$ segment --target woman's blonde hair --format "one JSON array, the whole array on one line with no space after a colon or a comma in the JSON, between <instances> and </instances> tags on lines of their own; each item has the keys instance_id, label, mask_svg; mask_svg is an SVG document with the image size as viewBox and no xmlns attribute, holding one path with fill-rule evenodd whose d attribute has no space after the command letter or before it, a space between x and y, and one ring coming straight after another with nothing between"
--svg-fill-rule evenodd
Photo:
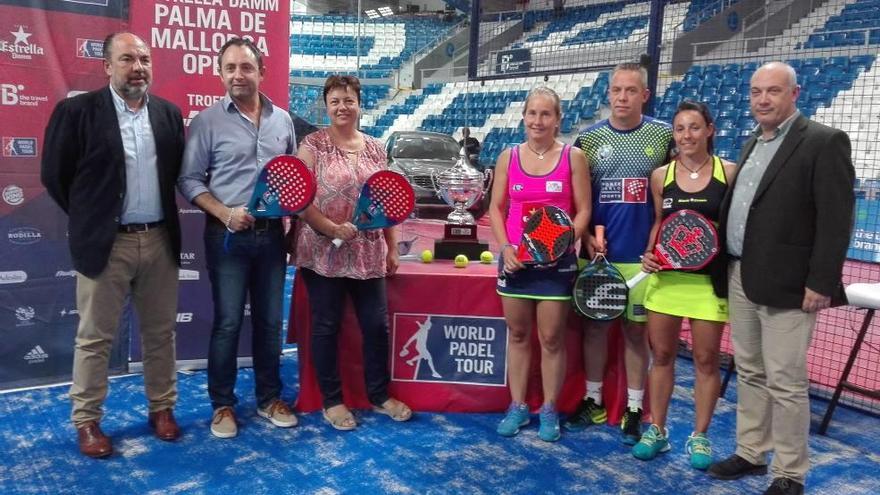
<instances>
[{"instance_id":1,"label":"woman's blonde hair","mask_svg":"<svg viewBox=\"0 0 880 495\"><path fill-rule=\"evenodd\" d=\"M558 94L554 90L547 86L541 85L533 88L528 94L525 101L522 113L524 117L530 101L534 96L543 96L552 100L554 105L554 110L561 123L562 117L562 113L561 100ZM558 135L560 131L559 125L558 124L555 130L555 135Z\"/></svg>"}]
</instances>

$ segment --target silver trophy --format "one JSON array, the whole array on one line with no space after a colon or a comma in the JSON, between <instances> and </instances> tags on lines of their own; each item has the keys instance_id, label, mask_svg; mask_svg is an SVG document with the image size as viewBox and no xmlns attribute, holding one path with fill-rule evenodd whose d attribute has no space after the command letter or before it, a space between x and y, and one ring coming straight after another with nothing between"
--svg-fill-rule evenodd
<instances>
[{"instance_id":1,"label":"silver trophy","mask_svg":"<svg viewBox=\"0 0 880 495\"><path fill-rule=\"evenodd\" d=\"M477 259L483 251L488 250L488 245L477 240L477 228L473 215L467 210L482 198L484 190L484 175L470 164L465 147L462 146L457 163L452 167L432 176L432 181L438 196L453 208L444 227L444 237L435 241L435 259L453 259L459 254L463 254L472 259Z\"/></svg>"},{"instance_id":2,"label":"silver trophy","mask_svg":"<svg viewBox=\"0 0 880 495\"><path fill-rule=\"evenodd\" d=\"M459 158L455 165L432 177L432 181L438 196L454 209L447 217L447 223L461 225L473 225L475 221L474 216L467 210L472 206L483 196L484 175L471 165L464 146L461 146Z\"/></svg>"}]
</instances>

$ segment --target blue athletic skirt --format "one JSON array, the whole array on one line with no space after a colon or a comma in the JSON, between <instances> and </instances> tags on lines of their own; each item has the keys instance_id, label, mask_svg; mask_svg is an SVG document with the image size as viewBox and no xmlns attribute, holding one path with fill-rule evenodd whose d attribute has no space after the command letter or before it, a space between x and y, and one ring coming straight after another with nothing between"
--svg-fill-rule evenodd
<instances>
[{"instance_id":1,"label":"blue athletic skirt","mask_svg":"<svg viewBox=\"0 0 880 495\"><path fill-rule=\"evenodd\" d=\"M502 296L541 300L571 300L573 285L578 272L577 258L576 253L572 252L565 255L554 264L549 266L530 266L512 273L506 273L503 269L503 256L499 259L496 292Z\"/></svg>"}]
</instances>

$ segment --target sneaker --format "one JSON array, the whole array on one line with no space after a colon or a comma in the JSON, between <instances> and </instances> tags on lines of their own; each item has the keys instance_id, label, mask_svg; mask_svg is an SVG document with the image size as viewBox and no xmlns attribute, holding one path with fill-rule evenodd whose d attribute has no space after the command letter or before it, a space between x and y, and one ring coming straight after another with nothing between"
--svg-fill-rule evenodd
<instances>
[{"instance_id":1,"label":"sneaker","mask_svg":"<svg viewBox=\"0 0 880 495\"><path fill-rule=\"evenodd\" d=\"M642 434L640 440L632 447L632 454L637 458L641 460L653 460L658 454L668 452L671 448L667 436L663 434L658 426L652 424L644 434Z\"/></svg>"},{"instance_id":2,"label":"sneaker","mask_svg":"<svg viewBox=\"0 0 880 495\"><path fill-rule=\"evenodd\" d=\"M528 407L524 404L511 403L506 415L497 428L497 433L508 438L514 436L519 432L521 427L528 425L530 420Z\"/></svg>"},{"instance_id":3,"label":"sneaker","mask_svg":"<svg viewBox=\"0 0 880 495\"><path fill-rule=\"evenodd\" d=\"M724 480L734 480L749 475L763 475L767 473L767 465L763 464L754 464L735 454L724 460L713 464L707 469L707 474L712 478Z\"/></svg>"},{"instance_id":4,"label":"sneaker","mask_svg":"<svg viewBox=\"0 0 880 495\"><path fill-rule=\"evenodd\" d=\"M764 493L764 495L802 495L804 492L804 486L803 484L791 479L783 477L776 477L772 483Z\"/></svg>"},{"instance_id":5,"label":"sneaker","mask_svg":"<svg viewBox=\"0 0 880 495\"><path fill-rule=\"evenodd\" d=\"M705 470L712 464L712 454L711 443L704 433L694 433L688 437L686 445L686 450L690 457L690 462L692 467L699 470Z\"/></svg>"},{"instance_id":6,"label":"sneaker","mask_svg":"<svg viewBox=\"0 0 880 495\"><path fill-rule=\"evenodd\" d=\"M559 421L559 415L553 406L547 405L543 405L539 413L540 425L538 435L540 439L546 442L554 442L559 440L561 436Z\"/></svg>"},{"instance_id":7,"label":"sneaker","mask_svg":"<svg viewBox=\"0 0 880 495\"><path fill-rule=\"evenodd\" d=\"M641 429L642 409L628 408L624 413L621 420L621 426L623 441L624 444L631 445L635 445L641 439Z\"/></svg>"},{"instance_id":8,"label":"sneaker","mask_svg":"<svg viewBox=\"0 0 880 495\"><path fill-rule=\"evenodd\" d=\"M574 413L567 419L563 426L566 430L574 432L581 431L592 425L597 425L607 423L607 412L604 406L596 404L594 398L589 398L581 401Z\"/></svg>"},{"instance_id":9,"label":"sneaker","mask_svg":"<svg viewBox=\"0 0 880 495\"><path fill-rule=\"evenodd\" d=\"M238 432L235 415L232 407L224 406L214 410L211 423L211 432L215 437L222 438L232 438L236 436Z\"/></svg>"},{"instance_id":10,"label":"sneaker","mask_svg":"<svg viewBox=\"0 0 880 495\"><path fill-rule=\"evenodd\" d=\"M257 412L259 416L269 420L274 426L282 428L288 428L298 425L298 420L285 402L277 397L264 408L258 408Z\"/></svg>"}]
</instances>

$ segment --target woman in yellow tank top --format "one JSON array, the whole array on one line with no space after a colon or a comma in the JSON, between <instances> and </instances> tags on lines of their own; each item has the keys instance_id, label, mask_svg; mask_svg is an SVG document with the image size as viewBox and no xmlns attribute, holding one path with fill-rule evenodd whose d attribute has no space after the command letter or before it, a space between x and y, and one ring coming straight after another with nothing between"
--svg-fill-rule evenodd
<instances>
[{"instance_id":1,"label":"woman in yellow tank top","mask_svg":"<svg viewBox=\"0 0 880 495\"><path fill-rule=\"evenodd\" d=\"M668 408L674 384L674 366L683 319L688 318L692 334L695 369L695 427L685 444L693 468L705 470L712 461L711 444L706 436L720 388L719 353L722 332L728 318L726 298L715 294L708 272L713 267L697 272L657 271L660 265L650 250L643 255L643 269L653 273L647 281L645 306L648 311L647 326L653 358L649 375L650 403L653 423L632 450L634 456L647 461L671 449L666 423ZM678 151L676 160L652 172L651 187L655 212L655 222L651 232L653 239L664 217L676 211L686 209L697 211L717 223L720 204L729 183L735 173L735 165L712 155L713 120L706 106L699 102L685 101L680 104L673 120L673 135Z\"/></svg>"}]
</instances>

